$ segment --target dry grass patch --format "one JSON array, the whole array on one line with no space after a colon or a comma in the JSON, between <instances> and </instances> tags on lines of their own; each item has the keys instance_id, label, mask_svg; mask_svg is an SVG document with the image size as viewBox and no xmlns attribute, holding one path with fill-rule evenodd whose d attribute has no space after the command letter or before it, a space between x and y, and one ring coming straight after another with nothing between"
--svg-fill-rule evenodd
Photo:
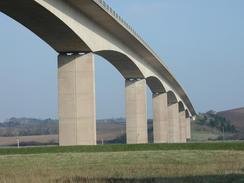
<instances>
[{"instance_id":1,"label":"dry grass patch","mask_svg":"<svg viewBox=\"0 0 244 183\"><path fill-rule=\"evenodd\" d=\"M4 155L0 156L0 182L32 183L44 182L71 181L78 180L82 181L84 177L91 181L97 181L97 178L104 181L108 181L110 180L117 181L123 179L129 179L128 181L140 180L157 177L160 178L166 177L170 178L185 177L208 176L217 175L222 176L230 174L240 174L244 173L244 151L228 151L224 150L216 151L182 150L172 150L170 151L145 151L123 152L110 152L88 153L62 153L23 155ZM152 179L156 181L157 179Z\"/></svg>"}]
</instances>

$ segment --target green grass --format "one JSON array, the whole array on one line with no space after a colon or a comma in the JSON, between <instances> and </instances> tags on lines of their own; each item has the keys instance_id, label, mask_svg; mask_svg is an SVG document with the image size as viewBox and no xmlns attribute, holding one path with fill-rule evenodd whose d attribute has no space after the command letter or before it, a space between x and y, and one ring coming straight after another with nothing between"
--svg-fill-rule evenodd
<instances>
[{"instance_id":1,"label":"green grass","mask_svg":"<svg viewBox=\"0 0 244 183\"><path fill-rule=\"evenodd\" d=\"M0 183L40 183L44 182L69 183L134 183L138 182L157 183L235 183L244 183L244 143L240 142L226 142L220 143L215 142L213 143L199 143L177 144L159 144L125 145L109 145L89 146L67 147L55 147L13 148L0 148Z\"/></svg>"},{"instance_id":2,"label":"green grass","mask_svg":"<svg viewBox=\"0 0 244 183\"><path fill-rule=\"evenodd\" d=\"M204 131L192 131L192 136L191 140L196 142L205 141L205 142L209 140L210 139L216 139L222 134L218 132Z\"/></svg>"},{"instance_id":3,"label":"green grass","mask_svg":"<svg viewBox=\"0 0 244 183\"><path fill-rule=\"evenodd\" d=\"M240 150L244 150L244 142L214 142L210 143L198 143L176 144L150 144L128 145L108 145L86 146L82 146L60 147L56 146L48 147L33 147L29 148L29 147L17 149L18 148L0 148L0 155L21 154L29 154L52 153L72 153L97 152L110 152L133 151L147 151L170 150Z\"/></svg>"},{"instance_id":4,"label":"green grass","mask_svg":"<svg viewBox=\"0 0 244 183\"><path fill-rule=\"evenodd\" d=\"M238 181L243 180L244 166L244 151L214 150L215 151L189 150L171 150L169 151L138 151L116 152L80 153L63 153L20 155L0 155L0 182L16 183L63 182L83 182L87 179L89 183L98 182L97 179L104 182L136 182L134 181L160 182L164 181L178 183L189 181L199 183L201 179L208 183L216 183L217 178L223 182L226 181L226 177L231 175Z\"/></svg>"}]
</instances>

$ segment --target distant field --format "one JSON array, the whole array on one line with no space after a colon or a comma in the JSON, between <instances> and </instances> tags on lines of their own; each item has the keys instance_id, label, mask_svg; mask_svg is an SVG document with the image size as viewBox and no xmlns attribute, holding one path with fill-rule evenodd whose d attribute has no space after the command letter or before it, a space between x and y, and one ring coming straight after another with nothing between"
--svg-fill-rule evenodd
<instances>
[{"instance_id":1,"label":"distant field","mask_svg":"<svg viewBox=\"0 0 244 183\"><path fill-rule=\"evenodd\" d=\"M58 135L38 135L36 136L20 136L19 139L21 144L25 144L26 145L30 144L30 145L47 144L58 144ZM16 137L0 137L0 146L11 146L16 145Z\"/></svg>"},{"instance_id":2,"label":"distant field","mask_svg":"<svg viewBox=\"0 0 244 183\"><path fill-rule=\"evenodd\" d=\"M42 148L27 148L18 150L14 149L0 149L1 154L0 157L0 182L13 183L39 183L43 182L70 183L86 182L89 183L134 183L138 182L153 183L230 183L243 183L244 177L244 151L239 150L244 148L243 143L222 143L208 144L170 145L112 145L85 147L72 147L60 148L56 147ZM188 149L196 149L194 150L186 150Z\"/></svg>"},{"instance_id":3,"label":"distant field","mask_svg":"<svg viewBox=\"0 0 244 183\"><path fill-rule=\"evenodd\" d=\"M97 126L97 139L98 143L110 141L115 139L125 132L125 125L118 123L106 122L108 123L98 123ZM30 145L49 145L58 144L58 135L35 135L31 136L19 136L20 141L21 145L25 145L23 146ZM15 136L11 137L1 137L0 135L0 146L11 146L16 145L16 138Z\"/></svg>"},{"instance_id":4,"label":"distant field","mask_svg":"<svg viewBox=\"0 0 244 183\"><path fill-rule=\"evenodd\" d=\"M115 139L124 133L125 133L125 124L118 123L114 122L109 122L105 123L97 123L97 140L98 142L105 141L110 141Z\"/></svg>"},{"instance_id":5,"label":"distant field","mask_svg":"<svg viewBox=\"0 0 244 183\"><path fill-rule=\"evenodd\" d=\"M223 133L211 131L200 131L192 130L192 136L191 141L194 142L205 142L218 139L222 134ZM232 133L225 133L225 139L233 135ZM221 138L220 140L222 140Z\"/></svg>"}]
</instances>

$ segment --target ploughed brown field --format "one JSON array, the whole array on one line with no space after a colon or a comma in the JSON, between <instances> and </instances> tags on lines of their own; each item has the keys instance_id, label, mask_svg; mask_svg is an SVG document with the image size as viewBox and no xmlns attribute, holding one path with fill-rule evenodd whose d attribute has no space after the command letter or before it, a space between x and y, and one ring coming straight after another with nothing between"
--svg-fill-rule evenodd
<instances>
[{"instance_id":1,"label":"ploughed brown field","mask_svg":"<svg viewBox=\"0 0 244 183\"><path fill-rule=\"evenodd\" d=\"M235 126L238 131L237 135L241 138L243 138L244 140L244 108L238 108L236 109L235 109L219 112L217 114L224 117L229 120L230 120L233 125Z\"/></svg>"},{"instance_id":2,"label":"ploughed brown field","mask_svg":"<svg viewBox=\"0 0 244 183\"><path fill-rule=\"evenodd\" d=\"M239 127L240 130L244 131L244 107L242 108L241 108L225 111L219 112L218 115L222 116L229 120L237 127Z\"/></svg>"},{"instance_id":3,"label":"ploughed brown field","mask_svg":"<svg viewBox=\"0 0 244 183\"><path fill-rule=\"evenodd\" d=\"M58 135L39 135L35 136L21 136L19 137L20 143L29 144L53 144L58 143ZM16 137L0 137L0 145L3 146L9 146L16 145Z\"/></svg>"},{"instance_id":4,"label":"ploughed brown field","mask_svg":"<svg viewBox=\"0 0 244 183\"><path fill-rule=\"evenodd\" d=\"M106 123L97 123L97 138L98 142L114 140L115 139L125 132L125 125L119 123L115 123L110 122ZM39 135L35 136L22 136L18 137L20 141L21 144L28 145L39 145L54 144L58 144L58 135ZM0 146L11 146L16 145L16 137L0 137Z\"/></svg>"}]
</instances>

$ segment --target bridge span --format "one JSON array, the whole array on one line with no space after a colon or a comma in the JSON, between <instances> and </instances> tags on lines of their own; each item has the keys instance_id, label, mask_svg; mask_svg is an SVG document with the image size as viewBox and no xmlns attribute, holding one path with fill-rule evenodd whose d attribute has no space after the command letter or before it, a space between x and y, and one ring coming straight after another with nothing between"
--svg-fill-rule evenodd
<instances>
[{"instance_id":1,"label":"bridge span","mask_svg":"<svg viewBox=\"0 0 244 183\"><path fill-rule=\"evenodd\" d=\"M72 145L92 145L96 144L96 112L94 68L94 55L100 55L113 65L121 74L125 80L126 129L127 143L132 144L143 143L147 143L148 139L147 128L147 113L146 90L147 84L152 91L153 105L153 117L154 139L154 143L183 143L191 138L190 121L196 114L194 108L187 95L183 89L158 56L128 24L102 0L0 0L0 11L26 27L38 36L53 48L58 54L59 112L59 142L61 146Z\"/></svg>"}]
</instances>

